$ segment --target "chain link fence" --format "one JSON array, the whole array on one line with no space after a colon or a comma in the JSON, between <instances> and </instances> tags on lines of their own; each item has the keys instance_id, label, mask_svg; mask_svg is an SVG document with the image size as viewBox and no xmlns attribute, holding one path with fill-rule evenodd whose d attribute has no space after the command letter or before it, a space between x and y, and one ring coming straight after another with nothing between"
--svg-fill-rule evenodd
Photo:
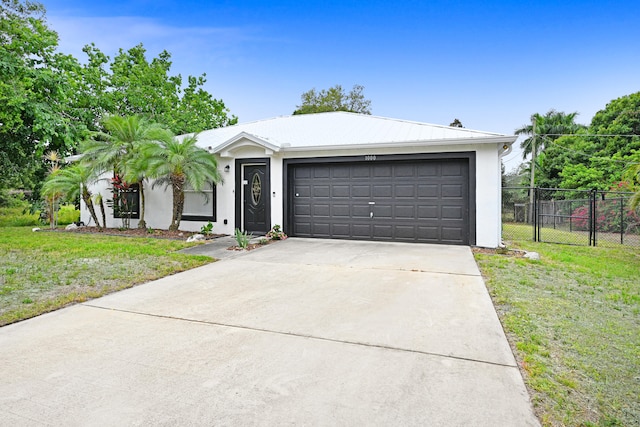
<instances>
[{"instance_id":1,"label":"chain link fence","mask_svg":"<svg viewBox=\"0 0 640 427\"><path fill-rule=\"evenodd\" d=\"M633 194L628 192L568 190L520 187L504 187L502 193L502 227L504 241L525 240L580 245L623 245L640 246L640 216L638 211L630 208L630 200Z\"/></svg>"}]
</instances>

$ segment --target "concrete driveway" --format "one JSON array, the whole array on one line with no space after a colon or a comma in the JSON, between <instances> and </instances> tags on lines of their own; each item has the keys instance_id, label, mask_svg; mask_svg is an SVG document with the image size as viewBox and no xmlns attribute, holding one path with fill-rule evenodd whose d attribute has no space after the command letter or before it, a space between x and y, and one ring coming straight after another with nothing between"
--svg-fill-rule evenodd
<instances>
[{"instance_id":1,"label":"concrete driveway","mask_svg":"<svg viewBox=\"0 0 640 427\"><path fill-rule=\"evenodd\" d=\"M343 425L538 426L519 371L469 248L452 246L298 239L289 239L254 251L0 329L0 425Z\"/></svg>"}]
</instances>

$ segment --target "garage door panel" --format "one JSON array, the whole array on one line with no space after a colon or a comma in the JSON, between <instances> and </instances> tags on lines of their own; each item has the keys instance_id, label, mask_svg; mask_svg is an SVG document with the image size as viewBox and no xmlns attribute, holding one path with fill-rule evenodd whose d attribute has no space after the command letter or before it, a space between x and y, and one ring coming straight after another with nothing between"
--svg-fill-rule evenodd
<instances>
[{"instance_id":1,"label":"garage door panel","mask_svg":"<svg viewBox=\"0 0 640 427\"><path fill-rule=\"evenodd\" d=\"M391 184L374 184L373 187L372 191L372 195L374 198L378 198L382 197L385 198L389 197L393 197L393 188Z\"/></svg>"},{"instance_id":2,"label":"garage door panel","mask_svg":"<svg viewBox=\"0 0 640 427\"><path fill-rule=\"evenodd\" d=\"M351 170L349 166L345 165L334 165L332 166L331 167L331 177L335 179L337 178L340 179L348 179L350 176Z\"/></svg>"},{"instance_id":3,"label":"garage door panel","mask_svg":"<svg viewBox=\"0 0 640 427\"><path fill-rule=\"evenodd\" d=\"M356 179L366 178L370 178L371 174L371 169L370 165L366 164L363 164L359 165L355 165L352 167L351 174L351 178Z\"/></svg>"},{"instance_id":4,"label":"garage door panel","mask_svg":"<svg viewBox=\"0 0 640 427\"><path fill-rule=\"evenodd\" d=\"M394 216L399 219L416 219L416 207L413 205L395 205Z\"/></svg>"},{"instance_id":5,"label":"garage door panel","mask_svg":"<svg viewBox=\"0 0 640 427\"><path fill-rule=\"evenodd\" d=\"M463 198L463 188L464 188L462 184L443 184L441 187L441 194L442 198Z\"/></svg>"},{"instance_id":6,"label":"garage door panel","mask_svg":"<svg viewBox=\"0 0 640 427\"><path fill-rule=\"evenodd\" d=\"M429 206L419 205L418 208L418 216L419 218L430 219L437 219L438 217L438 212L439 208L437 205Z\"/></svg>"},{"instance_id":7,"label":"garage door panel","mask_svg":"<svg viewBox=\"0 0 640 427\"><path fill-rule=\"evenodd\" d=\"M370 215L371 211L369 206L368 204L366 205L352 205L351 210L352 219L353 218L370 218Z\"/></svg>"},{"instance_id":8,"label":"garage door panel","mask_svg":"<svg viewBox=\"0 0 640 427\"><path fill-rule=\"evenodd\" d=\"M373 236L374 238L391 240L394 236L393 235L393 226L391 225L374 225L373 228Z\"/></svg>"},{"instance_id":9,"label":"garage door panel","mask_svg":"<svg viewBox=\"0 0 640 427\"><path fill-rule=\"evenodd\" d=\"M371 224L358 224L358 223L352 225L352 237L353 237L357 239L370 239L371 237Z\"/></svg>"},{"instance_id":10,"label":"garage door panel","mask_svg":"<svg viewBox=\"0 0 640 427\"><path fill-rule=\"evenodd\" d=\"M319 237L330 237L331 235L330 230L332 225L326 222L321 222L315 221L312 226L312 230L313 234Z\"/></svg>"},{"instance_id":11,"label":"garage door panel","mask_svg":"<svg viewBox=\"0 0 640 427\"><path fill-rule=\"evenodd\" d=\"M294 189L290 206L292 216L294 236L386 240L443 243L469 244L469 193L468 160L439 160L399 161L292 165L293 172L289 175Z\"/></svg>"},{"instance_id":12,"label":"garage door panel","mask_svg":"<svg viewBox=\"0 0 640 427\"><path fill-rule=\"evenodd\" d=\"M329 197L330 195L330 189L329 185L314 185L313 188L312 193L314 198L321 197Z\"/></svg>"},{"instance_id":13,"label":"garage door panel","mask_svg":"<svg viewBox=\"0 0 640 427\"><path fill-rule=\"evenodd\" d=\"M342 238L346 238L350 237L351 233L351 228L350 224L346 223L335 223L333 224L332 225L332 236Z\"/></svg>"},{"instance_id":14,"label":"garage door panel","mask_svg":"<svg viewBox=\"0 0 640 427\"><path fill-rule=\"evenodd\" d=\"M444 177L448 177L450 176L455 177L459 177L463 176L463 169L461 164L452 162L442 163L442 171L441 175Z\"/></svg>"},{"instance_id":15,"label":"garage door panel","mask_svg":"<svg viewBox=\"0 0 640 427\"><path fill-rule=\"evenodd\" d=\"M312 233L311 224L310 222L305 222L301 220L294 224L294 233L297 235L309 235Z\"/></svg>"},{"instance_id":16,"label":"garage door panel","mask_svg":"<svg viewBox=\"0 0 640 427\"><path fill-rule=\"evenodd\" d=\"M367 199L371 197L371 186L369 185L363 185L357 184L359 185L353 185L351 188L351 194L352 198L367 198Z\"/></svg>"},{"instance_id":17,"label":"garage door panel","mask_svg":"<svg viewBox=\"0 0 640 427\"><path fill-rule=\"evenodd\" d=\"M440 238L439 227L435 226L417 226L417 233L418 239L422 241L437 242Z\"/></svg>"},{"instance_id":18,"label":"garage door panel","mask_svg":"<svg viewBox=\"0 0 640 427\"><path fill-rule=\"evenodd\" d=\"M298 167L294 169L293 175L294 179L307 179L311 177L312 169L309 167Z\"/></svg>"},{"instance_id":19,"label":"garage door panel","mask_svg":"<svg viewBox=\"0 0 640 427\"><path fill-rule=\"evenodd\" d=\"M311 186L309 185L297 185L293 188L297 198L307 198L311 196Z\"/></svg>"},{"instance_id":20,"label":"garage door panel","mask_svg":"<svg viewBox=\"0 0 640 427\"><path fill-rule=\"evenodd\" d=\"M437 198L439 195L439 186L436 184L419 184L418 187L418 197L423 198Z\"/></svg>"},{"instance_id":21,"label":"garage door panel","mask_svg":"<svg viewBox=\"0 0 640 427\"><path fill-rule=\"evenodd\" d=\"M376 178L388 178L393 176L393 169L391 165L374 165L373 168L373 177Z\"/></svg>"},{"instance_id":22,"label":"garage door panel","mask_svg":"<svg viewBox=\"0 0 640 427\"><path fill-rule=\"evenodd\" d=\"M299 217L309 217L311 213L311 208L310 204L304 203L306 204L298 204L294 206L294 215L295 215Z\"/></svg>"},{"instance_id":23,"label":"garage door panel","mask_svg":"<svg viewBox=\"0 0 640 427\"><path fill-rule=\"evenodd\" d=\"M313 170L312 176L317 179L326 178L330 178L330 167L328 166L320 166L318 167L314 167Z\"/></svg>"},{"instance_id":24,"label":"garage door panel","mask_svg":"<svg viewBox=\"0 0 640 427\"><path fill-rule=\"evenodd\" d=\"M346 204L333 204L331 213L333 217L339 218L342 217L346 217L346 218L350 217L350 206Z\"/></svg>"},{"instance_id":25,"label":"garage door panel","mask_svg":"<svg viewBox=\"0 0 640 427\"><path fill-rule=\"evenodd\" d=\"M425 163L417 165L417 173L419 177L434 177L439 175L439 164L431 162L429 163Z\"/></svg>"},{"instance_id":26,"label":"garage door panel","mask_svg":"<svg viewBox=\"0 0 640 427\"><path fill-rule=\"evenodd\" d=\"M406 177L414 177L416 172L415 169L415 165L413 164L403 164L401 163L394 166L394 177L401 177L399 178Z\"/></svg>"},{"instance_id":27,"label":"garage door panel","mask_svg":"<svg viewBox=\"0 0 640 427\"><path fill-rule=\"evenodd\" d=\"M450 242L456 242L462 239L461 230L459 227L452 228L450 227L442 227L441 233L442 233L441 237L443 241Z\"/></svg>"},{"instance_id":28,"label":"garage door panel","mask_svg":"<svg viewBox=\"0 0 640 427\"><path fill-rule=\"evenodd\" d=\"M407 240L411 240L415 239L416 235L416 227L413 225L396 225L394 228L394 234L397 239Z\"/></svg>"},{"instance_id":29,"label":"garage door panel","mask_svg":"<svg viewBox=\"0 0 640 427\"><path fill-rule=\"evenodd\" d=\"M391 205L386 205L376 204L373 208L374 218L379 219L392 219L393 217L393 206Z\"/></svg>"},{"instance_id":30,"label":"garage door panel","mask_svg":"<svg viewBox=\"0 0 640 427\"><path fill-rule=\"evenodd\" d=\"M314 218L323 217L330 217L330 206L327 204L314 204L313 207L313 216Z\"/></svg>"},{"instance_id":31,"label":"garage door panel","mask_svg":"<svg viewBox=\"0 0 640 427\"><path fill-rule=\"evenodd\" d=\"M408 198L415 199L416 195L416 184L397 184L394 186L395 194L395 198Z\"/></svg>"},{"instance_id":32,"label":"garage door panel","mask_svg":"<svg viewBox=\"0 0 640 427\"><path fill-rule=\"evenodd\" d=\"M463 210L461 206L443 206L441 210L441 218L444 219L458 219L462 220L463 218Z\"/></svg>"},{"instance_id":33,"label":"garage door panel","mask_svg":"<svg viewBox=\"0 0 640 427\"><path fill-rule=\"evenodd\" d=\"M350 187L347 185L333 185L331 188L333 198L346 198L350 197Z\"/></svg>"}]
</instances>

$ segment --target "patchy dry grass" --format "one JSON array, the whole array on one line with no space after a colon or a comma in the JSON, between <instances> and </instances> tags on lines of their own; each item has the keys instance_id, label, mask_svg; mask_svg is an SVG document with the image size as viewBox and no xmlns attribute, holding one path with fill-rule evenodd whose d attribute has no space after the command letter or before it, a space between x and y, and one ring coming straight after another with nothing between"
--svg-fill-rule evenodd
<instances>
[{"instance_id":1,"label":"patchy dry grass","mask_svg":"<svg viewBox=\"0 0 640 427\"><path fill-rule=\"evenodd\" d=\"M1 227L0 232L0 326L51 311L75 302L79 302L211 262L212 258L178 253L174 251L194 245L183 241L148 238L138 238L58 232L33 232L27 227Z\"/></svg>"},{"instance_id":2,"label":"patchy dry grass","mask_svg":"<svg viewBox=\"0 0 640 427\"><path fill-rule=\"evenodd\" d=\"M520 242L515 246L542 254L542 261L531 261L523 258L477 253L476 258L531 392L536 411L544 426L640 426L640 277L640 248L620 247L615 248L583 247L527 242Z\"/></svg>"}]
</instances>

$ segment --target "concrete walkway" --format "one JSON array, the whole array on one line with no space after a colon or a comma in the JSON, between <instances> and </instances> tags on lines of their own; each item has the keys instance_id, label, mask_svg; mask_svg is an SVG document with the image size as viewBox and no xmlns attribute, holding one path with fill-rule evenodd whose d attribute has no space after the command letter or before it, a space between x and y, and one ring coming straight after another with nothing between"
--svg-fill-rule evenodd
<instances>
[{"instance_id":1,"label":"concrete walkway","mask_svg":"<svg viewBox=\"0 0 640 427\"><path fill-rule=\"evenodd\" d=\"M289 239L208 265L0 329L0 425L327 425L538 426L520 374L469 248L431 245L296 239Z\"/></svg>"}]
</instances>

